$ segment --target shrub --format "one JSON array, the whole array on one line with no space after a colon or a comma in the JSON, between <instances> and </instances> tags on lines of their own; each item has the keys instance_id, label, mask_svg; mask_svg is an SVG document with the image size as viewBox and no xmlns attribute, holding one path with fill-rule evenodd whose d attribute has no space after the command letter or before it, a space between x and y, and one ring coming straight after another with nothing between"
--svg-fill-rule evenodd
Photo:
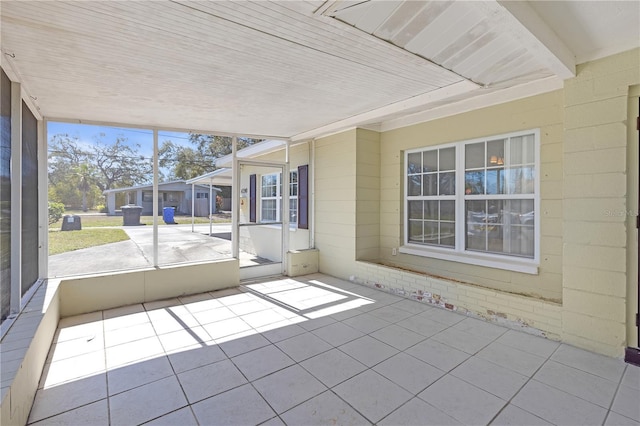
<instances>
[{"instance_id":1,"label":"shrub","mask_svg":"<svg viewBox=\"0 0 640 426\"><path fill-rule=\"evenodd\" d=\"M106 206L104 205L97 205L96 207L96 211L97 209L99 213L108 213L108 210Z\"/></svg>"},{"instance_id":2,"label":"shrub","mask_svg":"<svg viewBox=\"0 0 640 426\"><path fill-rule=\"evenodd\" d=\"M49 225L53 224L59 221L62 217L64 213L65 209L64 204L55 202L48 202L48 219Z\"/></svg>"}]
</instances>

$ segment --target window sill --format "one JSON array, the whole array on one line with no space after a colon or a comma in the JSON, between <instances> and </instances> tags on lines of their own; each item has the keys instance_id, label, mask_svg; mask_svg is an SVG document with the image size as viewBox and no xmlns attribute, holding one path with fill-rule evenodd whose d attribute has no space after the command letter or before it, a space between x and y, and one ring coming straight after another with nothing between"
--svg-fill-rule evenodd
<instances>
[{"instance_id":1,"label":"window sill","mask_svg":"<svg viewBox=\"0 0 640 426\"><path fill-rule=\"evenodd\" d=\"M409 244L399 247L400 253L432 258L474 265L487 267L511 271L535 275L539 274L538 267L538 263L534 260L522 259L516 258L512 259L497 255L466 252L458 252L451 250Z\"/></svg>"}]
</instances>

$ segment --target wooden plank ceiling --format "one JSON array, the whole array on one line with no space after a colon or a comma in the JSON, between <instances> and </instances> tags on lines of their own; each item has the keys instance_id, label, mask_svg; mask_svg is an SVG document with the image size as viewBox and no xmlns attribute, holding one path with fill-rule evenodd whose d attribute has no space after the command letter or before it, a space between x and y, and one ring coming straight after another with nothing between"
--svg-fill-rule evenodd
<instances>
[{"instance_id":1,"label":"wooden plank ceiling","mask_svg":"<svg viewBox=\"0 0 640 426\"><path fill-rule=\"evenodd\" d=\"M507 87L570 72L571 66L551 44L538 43L514 21L513 14L495 2L387 1L383 2L265 1L224 1L206 2L158 0L117 2L5 1L0 5L3 66L11 70L22 82L44 117L120 123L143 126L283 137L309 136L358 124L373 123L455 100L477 95L480 86Z\"/></svg>"}]
</instances>

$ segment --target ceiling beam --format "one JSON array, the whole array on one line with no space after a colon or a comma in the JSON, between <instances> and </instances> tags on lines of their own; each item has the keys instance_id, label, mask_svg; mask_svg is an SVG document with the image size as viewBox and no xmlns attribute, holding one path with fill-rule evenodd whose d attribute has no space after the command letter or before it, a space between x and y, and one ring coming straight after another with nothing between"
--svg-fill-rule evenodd
<instances>
[{"instance_id":1,"label":"ceiling beam","mask_svg":"<svg viewBox=\"0 0 640 426\"><path fill-rule=\"evenodd\" d=\"M514 37L538 59L544 65L557 76L564 80L576 76L576 59L574 54L549 26L526 1L516 1L488 0L490 1L469 2L484 11L497 27L506 31L509 35Z\"/></svg>"},{"instance_id":2,"label":"ceiling beam","mask_svg":"<svg viewBox=\"0 0 640 426\"><path fill-rule=\"evenodd\" d=\"M478 89L481 86L469 81L463 80L456 83L416 96L375 109L364 113L355 115L347 118L291 137L292 142L319 137L338 132L354 127L379 121L391 115L412 109L422 107L427 108L431 103L452 97Z\"/></svg>"}]
</instances>

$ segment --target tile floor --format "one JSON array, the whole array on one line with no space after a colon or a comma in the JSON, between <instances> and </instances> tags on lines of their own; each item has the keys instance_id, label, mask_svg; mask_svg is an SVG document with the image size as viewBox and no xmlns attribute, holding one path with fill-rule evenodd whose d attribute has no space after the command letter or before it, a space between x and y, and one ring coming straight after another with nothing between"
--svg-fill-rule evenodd
<instances>
[{"instance_id":1,"label":"tile floor","mask_svg":"<svg viewBox=\"0 0 640 426\"><path fill-rule=\"evenodd\" d=\"M29 419L29 424L112 425L152 424L157 425L367 425L451 425L455 424L532 425L640 425L640 369L613 359L316 273L299 279L274 279L248 284L241 288L119 308L63 319L56 334Z\"/></svg>"}]
</instances>

